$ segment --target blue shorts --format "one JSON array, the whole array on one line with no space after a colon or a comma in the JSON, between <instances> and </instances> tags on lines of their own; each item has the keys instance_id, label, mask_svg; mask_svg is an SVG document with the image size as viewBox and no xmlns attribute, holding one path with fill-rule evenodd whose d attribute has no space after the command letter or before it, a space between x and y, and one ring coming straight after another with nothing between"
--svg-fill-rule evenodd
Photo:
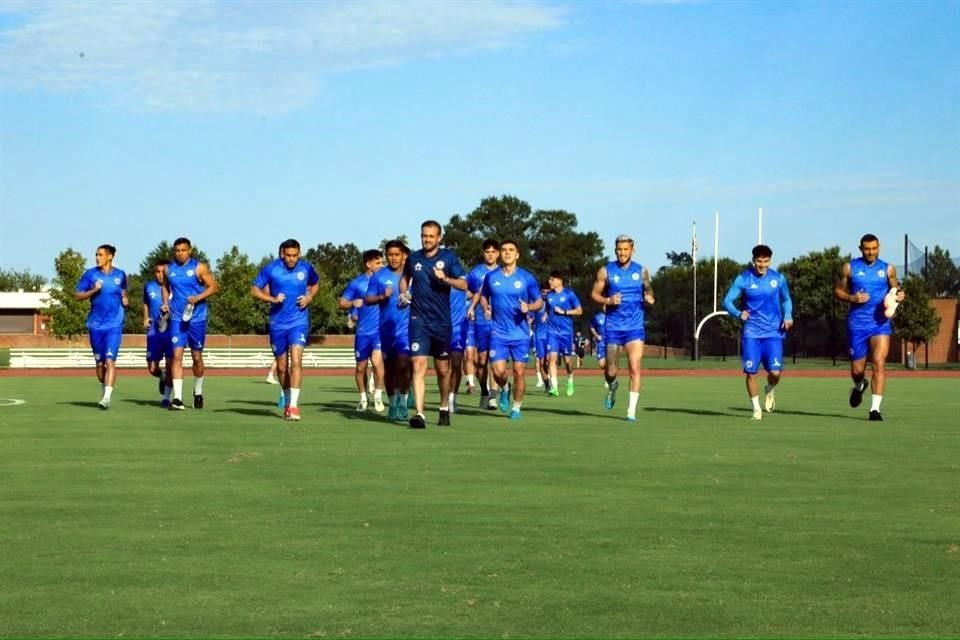
<instances>
[{"instance_id":1,"label":"blue shorts","mask_svg":"<svg viewBox=\"0 0 960 640\"><path fill-rule=\"evenodd\" d=\"M186 348L188 345L191 350L198 351L203 351L206 334L206 319L202 320L195 320L196 319L187 322L179 321L172 321L170 328L170 335L171 347L173 350Z\"/></svg>"},{"instance_id":2,"label":"blue shorts","mask_svg":"<svg viewBox=\"0 0 960 640\"><path fill-rule=\"evenodd\" d=\"M623 346L634 341L645 341L645 329L642 325L641 327L624 330L616 330L605 327L604 337L604 341L607 345L616 346Z\"/></svg>"},{"instance_id":3,"label":"blue shorts","mask_svg":"<svg viewBox=\"0 0 960 640\"><path fill-rule=\"evenodd\" d=\"M742 350L743 372L749 374L757 374L761 362L766 372L778 372L782 370L783 352L783 339L779 337L758 338L748 337L742 337Z\"/></svg>"},{"instance_id":4,"label":"blue shorts","mask_svg":"<svg viewBox=\"0 0 960 640\"><path fill-rule=\"evenodd\" d=\"M462 322L454 326L451 333L450 348L451 352L463 353L467 345L468 332L470 324L468 320L464 319Z\"/></svg>"},{"instance_id":5,"label":"blue shorts","mask_svg":"<svg viewBox=\"0 0 960 640\"><path fill-rule=\"evenodd\" d=\"M602 340L598 340L595 345L595 355L598 360L605 359L606 355L606 343Z\"/></svg>"},{"instance_id":6,"label":"blue shorts","mask_svg":"<svg viewBox=\"0 0 960 640\"><path fill-rule=\"evenodd\" d=\"M537 336L535 339L535 348L536 358L541 359L546 358L548 352L547 349L547 340L546 336Z\"/></svg>"},{"instance_id":7,"label":"blue shorts","mask_svg":"<svg viewBox=\"0 0 960 640\"><path fill-rule=\"evenodd\" d=\"M450 331L437 331L427 327L422 319L415 320L412 316L409 325L409 332L410 352L412 357L425 356L432 356L436 359L448 359L450 352Z\"/></svg>"},{"instance_id":8,"label":"blue shorts","mask_svg":"<svg viewBox=\"0 0 960 640\"><path fill-rule=\"evenodd\" d=\"M547 344L547 353L551 354L556 353L563 356L570 356L573 352L573 334L557 334L552 331L548 333Z\"/></svg>"},{"instance_id":9,"label":"blue shorts","mask_svg":"<svg viewBox=\"0 0 960 640\"><path fill-rule=\"evenodd\" d=\"M506 361L509 357L513 362L521 362L526 363L529 356L529 339L513 340L504 340L492 335L490 342L489 357L490 362Z\"/></svg>"},{"instance_id":10,"label":"blue shorts","mask_svg":"<svg viewBox=\"0 0 960 640\"><path fill-rule=\"evenodd\" d=\"M877 336L889 336L892 332L892 325L889 321L869 329L848 328L849 357L851 361L859 360L866 358L869 352L869 346L870 338Z\"/></svg>"},{"instance_id":11,"label":"blue shorts","mask_svg":"<svg viewBox=\"0 0 960 640\"><path fill-rule=\"evenodd\" d=\"M89 340L96 363L107 360L111 360L116 361L122 338L122 327L110 329L89 329Z\"/></svg>"},{"instance_id":12,"label":"blue shorts","mask_svg":"<svg viewBox=\"0 0 960 640\"><path fill-rule=\"evenodd\" d=\"M291 347L299 347L304 348L307 343L308 325L301 325L301 326L284 329L275 330L271 328L269 332L269 337L272 351L275 357L282 357Z\"/></svg>"},{"instance_id":13,"label":"blue shorts","mask_svg":"<svg viewBox=\"0 0 960 640\"><path fill-rule=\"evenodd\" d=\"M478 352L488 352L490 347L490 342L492 330L492 325L488 324L481 325L471 324L468 331L467 342L467 347L471 347L476 348Z\"/></svg>"},{"instance_id":14,"label":"blue shorts","mask_svg":"<svg viewBox=\"0 0 960 640\"><path fill-rule=\"evenodd\" d=\"M410 345L407 330L397 333L393 333L387 334L381 333L380 337L381 341L381 350L385 359L395 358L400 355L410 356Z\"/></svg>"},{"instance_id":15,"label":"blue shorts","mask_svg":"<svg viewBox=\"0 0 960 640\"><path fill-rule=\"evenodd\" d=\"M374 351L381 351L381 341L379 333L373 334L355 335L355 360L358 362L366 362Z\"/></svg>"},{"instance_id":16,"label":"blue shorts","mask_svg":"<svg viewBox=\"0 0 960 640\"><path fill-rule=\"evenodd\" d=\"M147 362L158 362L162 359L166 359L169 361L172 357L172 348L169 331L164 333L159 333L147 334L146 343L146 358Z\"/></svg>"}]
</instances>

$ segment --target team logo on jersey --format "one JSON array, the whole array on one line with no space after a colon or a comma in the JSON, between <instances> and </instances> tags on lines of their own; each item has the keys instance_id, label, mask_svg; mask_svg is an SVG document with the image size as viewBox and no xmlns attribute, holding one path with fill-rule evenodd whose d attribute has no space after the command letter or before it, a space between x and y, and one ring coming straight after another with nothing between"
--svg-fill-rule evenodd
<instances>
[{"instance_id":1,"label":"team logo on jersey","mask_svg":"<svg viewBox=\"0 0 960 640\"><path fill-rule=\"evenodd\" d=\"M778 286L778 282L777 280L773 280L770 282L770 286L773 288L777 288Z\"/></svg>"},{"instance_id":2,"label":"team logo on jersey","mask_svg":"<svg viewBox=\"0 0 960 640\"><path fill-rule=\"evenodd\" d=\"M756 289L758 288L755 282L751 282L750 287L748 288L752 289Z\"/></svg>"},{"instance_id":3,"label":"team logo on jersey","mask_svg":"<svg viewBox=\"0 0 960 640\"><path fill-rule=\"evenodd\" d=\"M121 282L120 278L115 278L114 280L114 284L116 285L120 285L121 283Z\"/></svg>"},{"instance_id":4,"label":"team logo on jersey","mask_svg":"<svg viewBox=\"0 0 960 640\"><path fill-rule=\"evenodd\" d=\"M411 343L410 348L412 352L419 352L420 348L420 346L419 342L415 342Z\"/></svg>"},{"instance_id":5,"label":"team logo on jersey","mask_svg":"<svg viewBox=\"0 0 960 640\"><path fill-rule=\"evenodd\" d=\"M489 356L492 357L496 356L497 352L497 350L496 349L493 349L489 350Z\"/></svg>"},{"instance_id":6,"label":"team logo on jersey","mask_svg":"<svg viewBox=\"0 0 960 640\"><path fill-rule=\"evenodd\" d=\"M523 285L522 284L520 281L516 281L514 282L514 286L517 290L518 289L522 288Z\"/></svg>"},{"instance_id":7,"label":"team logo on jersey","mask_svg":"<svg viewBox=\"0 0 960 640\"><path fill-rule=\"evenodd\" d=\"M617 274L610 278L616 283L618 283L620 280L620 276Z\"/></svg>"},{"instance_id":8,"label":"team logo on jersey","mask_svg":"<svg viewBox=\"0 0 960 640\"><path fill-rule=\"evenodd\" d=\"M753 366L753 361L751 360L747 360L745 363L745 367L748 368L752 368Z\"/></svg>"},{"instance_id":9,"label":"team logo on jersey","mask_svg":"<svg viewBox=\"0 0 960 640\"><path fill-rule=\"evenodd\" d=\"M417 262L414 266L414 270L419 272L420 271L423 269L422 264L419 262Z\"/></svg>"},{"instance_id":10,"label":"team logo on jersey","mask_svg":"<svg viewBox=\"0 0 960 640\"><path fill-rule=\"evenodd\" d=\"M436 262L435 268L440 269L444 269L445 267L445 262L441 260Z\"/></svg>"},{"instance_id":11,"label":"team logo on jersey","mask_svg":"<svg viewBox=\"0 0 960 640\"><path fill-rule=\"evenodd\" d=\"M778 367L782 366L780 362L777 358L774 358L773 365L773 366Z\"/></svg>"},{"instance_id":12,"label":"team logo on jersey","mask_svg":"<svg viewBox=\"0 0 960 640\"><path fill-rule=\"evenodd\" d=\"M194 275L194 271L191 269L186 272L186 274L188 277L192 277Z\"/></svg>"},{"instance_id":13,"label":"team logo on jersey","mask_svg":"<svg viewBox=\"0 0 960 640\"><path fill-rule=\"evenodd\" d=\"M171 339L171 341L173 344L177 344L179 342L179 338L177 336L173 336Z\"/></svg>"},{"instance_id":14,"label":"team logo on jersey","mask_svg":"<svg viewBox=\"0 0 960 640\"><path fill-rule=\"evenodd\" d=\"M864 276L866 275L864 271L863 270L859 270L855 275L860 276Z\"/></svg>"},{"instance_id":15,"label":"team logo on jersey","mask_svg":"<svg viewBox=\"0 0 960 640\"><path fill-rule=\"evenodd\" d=\"M638 273L634 273L631 275L631 279L635 281L639 280L640 278L640 274Z\"/></svg>"},{"instance_id":16,"label":"team logo on jersey","mask_svg":"<svg viewBox=\"0 0 960 640\"><path fill-rule=\"evenodd\" d=\"M150 291L149 294L148 294L151 299L155 299L156 297L156 292L152 291Z\"/></svg>"},{"instance_id":17,"label":"team logo on jersey","mask_svg":"<svg viewBox=\"0 0 960 640\"><path fill-rule=\"evenodd\" d=\"M493 282L493 286L495 287L499 287L503 285L502 284L499 280L494 280Z\"/></svg>"},{"instance_id":18,"label":"team logo on jersey","mask_svg":"<svg viewBox=\"0 0 960 640\"><path fill-rule=\"evenodd\" d=\"M878 275L879 277L883 277L887 275L885 270L882 270L882 269L878 271Z\"/></svg>"},{"instance_id":19,"label":"team logo on jersey","mask_svg":"<svg viewBox=\"0 0 960 640\"><path fill-rule=\"evenodd\" d=\"M297 340L297 342L305 344L306 343L306 339L304 334L302 332Z\"/></svg>"},{"instance_id":20,"label":"team logo on jersey","mask_svg":"<svg viewBox=\"0 0 960 640\"><path fill-rule=\"evenodd\" d=\"M299 271L298 273L297 271L297 279L302 281L303 280L305 279L305 274L303 271Z\"/></svg>"}]
</instances>

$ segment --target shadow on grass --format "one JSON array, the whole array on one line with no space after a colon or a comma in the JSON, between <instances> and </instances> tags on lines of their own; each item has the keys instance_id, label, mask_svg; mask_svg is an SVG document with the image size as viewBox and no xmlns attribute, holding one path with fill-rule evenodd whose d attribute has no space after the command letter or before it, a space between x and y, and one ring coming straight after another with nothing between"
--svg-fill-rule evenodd
<instances>
[{"instance_id":1,"label":"shadow on grass","mask_svg":"<svg viewBox=\"0 0 960 640\"><path fill-rule=\"evenodd\" d=\"M779 414L797 416L824 417L857 420L862 420L862 417L853 416L849 414L818 412L808 411L788 410L776 409L773 413L773 415ZM729 410L738 414L743 414L752 413L752 409L741 407L728 407ZM769 414L764 412L765 416Z\"/></svg>"},{"instance_id":2,"label":"shadow on grass","mask_svg":"<svg viewBox=\"0 0 960 640\"><path fill-rule=\"evenodd\" d=\"M272 409L266 409L238 408L216 409L211 412L216 413L233 413L247 416L258 417L271 417L275 418L279 417L279 410L275 407Z\"/></svg>"},{"instance_id":3,"label":"shadow on grass","mask_svg":"<svg viewBox=\"0 0 960 640\"><path fill-rule=\"evenodd\" d=\"M712 410L691 408L687 407L642 407L642 411L649 412L680 413L684 414L704 416L718 416L735 417L736 414L725 412ZM750 411L742 410L748 413Z\"/></svg>"},{"instance_id":4,"label":"shadow on grass","mask_svg":"<svg viewBox=\"0 0 960 640\"><path fill-rule=\"evenodd\" d=\"M135 404L141 406L150 406L165 410L167 409L161 405L161 401L159 399L155 400L148 400L140 398L124 398L120 401L127 404Z\"/></svg>"},{"instance_id":5,"label":"shadow on grass","mask_svg":"<svg viewBox=\"0 0 960 640\"><path fill-rule=\"evenodd\" d=\"M88 402L74 401L66 401L62 402L58 402L57 405L68 405L87 408L100 409L98 402L92 401Z\"/></svg>"}]
</instances>

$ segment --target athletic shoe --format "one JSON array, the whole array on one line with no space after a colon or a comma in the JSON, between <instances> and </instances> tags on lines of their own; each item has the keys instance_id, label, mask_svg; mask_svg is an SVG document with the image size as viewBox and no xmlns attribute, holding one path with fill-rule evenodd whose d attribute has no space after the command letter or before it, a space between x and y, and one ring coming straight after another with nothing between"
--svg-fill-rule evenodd
<instances>
[{"instance_id":1,"label":"athletic shoe","mask_svg":"<svg viewBox=\"0 0 960 640\"><path fill-rule=\"evenodd\" d=\"M468 394L472 394L475 388L475 385L471 384L467 384L465 389L465 393Z\"/></svg>"},{"instance_id":2,"label":"athletic shoe","mask_svg":"<svg viewBox=\"0 0 960 640\"><path fill-rule=\"evenodd\" d=\"M409 419L410 428L419 429L424 429L426 426L425 416L418 414Z\"/></svg>"},{"instance_id":3,"label":"athletic shoe","mask_svg":"<svg viewBox=\"0 0 960 640\"><path fill-rule=\"evenodd\" d=\"M868 421L883 421L883 418L881 414L878 410L871 410L869 413Z\"/></svg>"},{"instance_id":4,"label":"athletic shoe","mask_svg":"<svg viewBox=\"0 0 960 640\"><path fill-rule=\"evenodd\" d=\"M188 302L185 306L182 313L181 320L184 322L189 322L191 319L195 308L193 303Z\"/></svg>"},{"instance_id":5,"label":"athletic shoe","mask_svg":"<svg viewBox=\"0 0 960 640\"><path fill-rule=\"evenodd\" d=\"M381 397L375 395L374 402L374 410L379 413L381 413L384 411L385 407Z\"/></svg>"},{"instance_id":6,"label":"athletic shoe","mask_svg":"<svg viewBox=\"0 0 960 640\"><path fill-rule=\"evenodd\" d=\"M299 407L287 407L286 412L285 419L291 421L300 421L301 417L300 416Z\"/></svg>"},{"instance_id":7,"label":"athletic shoe","mask_svg":"<svg viewBox=\"0 0 960 640\"><path fill-rule=\"evenodd\" d=\"M278 408L284 408L286 405L286 395L283 389L281 389L277 403Z\"/></svg>"},{"instance_id":8,"label":"athletic shoe","mask_svg":"<svg viewBox=\"0 0 960 640\"><path fill-rule=\"evenodd\" d=\"M167 408L171 405L169 398L163 398L161 402L161 407L166 408Z\"/></svg>"},{"instance_id":9,"label":"athletic shoe","mask_svg":"<svg viewBox=\"0 0 960 640\"><path fill-rule=\"evenodd\" d=\"M509 417L510 420L520 420L521 418L521 413L520 409L515 408L511 410Z\"/></svg>"},{"instance_id":10,"label":"athletic shoe","mask_svg":"<svg viewBox=\"0 0 960 640\"><path fill-rule=\"evenodd\" d=\"M752 413L751 420L760 421L762 418L762 410L758 409L752 411Z\"/></svg>"},{"instance_id":11,"label":"athletic shoe","mask_svg":"<svg viewBox=\"0 0 960 640\"><path fill-rule=\"evenodd\" d=\"M849 404L851 408L857 408L862 402L863 394L869 386L867 382L864 378L859 384L855 384L850 393Z\"/></svg>"},{"instance_id":12,"label":"athletic shoe","mask_svg":"<svg viewBox=\"0 0 960 640\"><path fill-rule=\"evenodd\" d=\"M279 382L275 376L271 373L269 374L268 374L265 380L266 383L275 385L280 383Z\"/></svg>"},{"instance_id":13,"label":"athletic shoe","mask_svg":"<svg viewBox=\"0 0 960 640\"><path fill-rule=\"evenodd\" d=\"M776 406L775 396L774 393L774 389L769 387L770 386L765 386L764 389L765 394L764 397L764 406L765 410L769 413L773 412Z\"/></svg>"},{"instance_id":14,"label":"athletic shoe","mask_svg":"<svg viewBox=\"0 0 960 640\"><path fill-rule=\"evenodd\" d=\"M895 287L890 289L884 298L884 316L891 319L895 314L899 303L897 302L898 288Z\"/></svg>"},{"instance_id":15,"label":"athletic shoe","mask_svg":"<svg viewBox=\"0 0 960 640\"><path fill-rule=\"evenodd\" d=\"M545 387L543 380L538 380L537 385L536 383L536 388L540 389Z\"/></svg>"},{"instance_id":16,"label":"athletic shoe","mask_svg":"<svg viewBox=\"0 0 960 640\"><path fill-rule=\"evenodd\" d=\"M439 411L438 426L451 426L450 411L441 409Z\"/></svg>"},{"instance_id":17,"label":"athletic shoe","mask_svg":"<svg viewBox=\"0 0 960 640\"><path fill-rule=\"evenodd\" d=\"M566 397L570 397L574 395L575 388L574 381L571 379L567 381L566 390Z\"/></svg>"},{"instance_id":18,"label":"athletic shoe","mask_svg":"<svg viewBox=\"0 0 960 640\"><path fill-rule=\"evenodd\" d=\"M499 398L498 407L500 411L506 413L510 408L510 397L509 388L505 386L505 387L500 390L499 394Z\"/></svg>"},{"instance_id":19,"label":"athletic shoe","mask_svg":"<svg viewBox=\"0 0 960 640\"><path fill-rule=\"evenodd\" d=\"M290 412L290 409L286 407L283 411L282 419L287 420L289 419Z\"/></svg>"},{"instance_id":20,"label":"athletic shoe","mask_svg":"<svg viewBox=\"0 0 960 640\"><path fill-rule=\"evenodd\" d=\"M368 406L368 402L366 398L362 398L358 403L356 409L357 412L363 412L367 410Z\"/></svg>"},{"instance_id":21,"label":"athletic shoe","mask_svg":"<svg viewBox=\"0 0 960 640\"><path fill-rule=\"evenodd\" d=\"M164 312L160 314L158 320L158 324L157 328L160 333L165 333L169 326L169 312Z\"/></svg>"},{"instance_id":22,"label":"athletic shoe","mask_svg":"<svg viewBox=\"0 0 960 640\"><path fill-rule=\"evenodd\" d=\"M406 406L402 405L397 406L396 420L406 422L409 417L409 412Z\"/></svg>"},{"instance_id":23,"label":"athletic shoe","mask_svg":"<svg viewBox=\"0 0 960 640\"><path fill-rule=\"evenodd\" d=\"M185 407L181 399L175 398L170 402L168 409L174 411L181 411L185 409Z\"/></svg>"},{"instance_id":24,"label":"athletic shoe","mask_svg":"<svg viewBox=\"0 0 960 640\"><path fill-rule=\"evenodd\" d=\"M637 420L636 416L634 415L630 415L628 414L625 419L626 421L631 422L636 422Z\"/></svg>"},{"instance_id":25,"label":"athletic shoe","mask_svg":"<svg viewBox=\"0 0 960 640\"><path fill-rule=\"evenodd\" d=\"M556 388L551 388L547 391L547 395L551 397L559 397L560 395L559 390Z\"/></svg>"},{"instance_id":26,"label":"athletic shoe","mask_svg":"<svg viewBox=\"0 0 960 640\"><path fill-rule=\"evenodd\" d=\"M102 398L98 403L99 408L103 410L108 410L110 407L110 400L106 399L107 398Z\"/></svg>"},{"instance_id":27,"label":"athletic shoe","mask_svg":"<svg viewBox=\"0 0 960 640\"><path fill-rule=\"evenodd\" d=\"M486 408L490 399L490 395L488 394L484 394L486 395L481 395L480 398L479 407L482 409Z\"/></svg>"},{"instance_id":28,"label":"athletic shoe","mask_svg":"<svg viewBox=\"0 0 960 640\"><path fill-rule=\"evenodd\" d=\"M489 410L498 410L498 402L496 397L490 396L488 399L486 407Z\"/></svg>"},{"instance_id":29,"label":"athletic shoe","mask_svg":"<svg viewBox=\"0 0 960 640\"><path fill-rule=\"evenodd\" d=\"M454 414L458 412L457 404L456 400L450 400L449 403L449 413Z\"/></svg>"},{"instance_id":30,"label":"athletic shoe","mask_svg":"<svg viewBox=\"0 0 960 640\"><path fill-rule=\"evenodd\" d=\"M392 401L389 406L387 416L387 420L391 422L395 421L397 418L397 407Z\"/></svg>"},{"instance_id":31,"label":"athletic shoe","mask_svg":"<svg viewBox=\"0 0 960 640\"><path fill-rule=\"evenodd\" d=\"M193 409L203 409L204 405L203 394L195 394L193 397Z\"/></svg>"},{"instance_id":32,"label":"athletic shoe","mask_svg":"<svg viewBox=\"0 0 960 640\"><path fill-rule=\"evenodd\" d=\"M412 409L416 407L415 403L415 399L413 394L412 392L408 394L406 405L408 409Z\"/></svg>"},{"instance_id":33,"label":"athletic shoe","mask_svg":"<svg viewBox=\"0 0 960 640\"><path fill-rule=\"evenodd\" d=\"M616 400L615 395L619 385L619 382L615 380L609 384L604 400L604 404L605 408L609 410L613 408L615 405Z\"/></svg>"}]
</instances>

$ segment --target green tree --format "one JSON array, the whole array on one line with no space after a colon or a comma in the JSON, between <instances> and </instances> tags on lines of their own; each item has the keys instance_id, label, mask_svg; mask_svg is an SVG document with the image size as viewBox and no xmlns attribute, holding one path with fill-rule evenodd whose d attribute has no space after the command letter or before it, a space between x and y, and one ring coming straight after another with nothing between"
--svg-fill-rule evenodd
<instances>
[{"instance_id":1,"label":"green tree","mask_svg":"<svg viewBox=\"0 0 960 640\"><path fill-rule=\"evenodd\" d=\"M73 296L80 278L86 269L84 256L70 247L60 253L55 260L55 276L50 294L53 305L46 311L51 318L51 332L58 337L70 338L86 333L86 319L89 305L89 301L76 301Z\"/></svg>"},{"instance_id":2,"label":"green tree","mask_svg":"<svg viewBox=\"0 0 960 640\"><path fill-rule=\"evenodd\" d=\"M124 333L130 334L145 333L142 314L143 294L144 279L140 274L136 273L131 274L127 273L128 298L129 304L125 319L124 328Z\"/></svg>"},{"instance_id":3,"label":"green tree","mask_svg":"<svg viewBox=\"0 0 960 640\"><path fill-rule=\"evenodd\" d=\"M348 333L347 315L339 310L337 301L349 282L363 270L361 250L353 243L338 245L323 243L306 251L305 259L313 265L320 277L318 293L309 309L312 333L337 334Z\"/></svg>"},{"instance_id":4,"label":"green tree","mask_svg":"<svg viewBox=\"0 0 960 640\"><path fill-rule=\"evenodd\" d=\"M230 335L262 333L266 332L269 308L250 295L250 288L259 268L235 245L217 261L214 273L219 285L218 293L210 301L208 322L211 332Z\"/></svg>"},{"instance_id":5,"label":"green tree","mask_svg":"<svg viewBox=\"0 0 960 640\"><path fill-rule=\"evenodd\" d=\"M9 292L23 291L28 292L38 292L42 290L47 281L40 275L33 274L28 270L21 271L0 269L0 291Z\"/></svg>"},{"instance_id":6,"label":"green tree","mask_svg":"<svg viewBox=\"0 0 960 640\"><path fill-rule=\"evenodd\" d=\"M841 255L839 246L835 246L819 251L814 251L779 266L778 270L786 276L793 300L795 325L789 338L794 356L827 355L835 359L845 341L845 319L850 306L835 299L833 291L844 263L850 261L850 255Z\"/></svg>"},{"instance_id":7,"label":"green tree","mask_svg":"<svg viewBox=\"0 0 960 640\"><path fill-rule=\"evenodd\" d=\"M921 276L910 274L900 283L906 295L904 302L900 304L897 310L894 325L894 335L912 344L912 350L915 354L920 344L926 344L937 335L941 319L930 304L929 283Z\"/></svg>"},{"instance_id":8,"label":"green tree","mask_svg":"<svg viewBox=\"0 0 960 640\"><path fill-rule=\"evenodd\" d=\"M960 270L951 257L949 250L943 250L938 244L927 257L926 264L922 269L922 276L925 281L928 294L932 297L937 298L960 297Z\"/></svg>"}]
</instances>

